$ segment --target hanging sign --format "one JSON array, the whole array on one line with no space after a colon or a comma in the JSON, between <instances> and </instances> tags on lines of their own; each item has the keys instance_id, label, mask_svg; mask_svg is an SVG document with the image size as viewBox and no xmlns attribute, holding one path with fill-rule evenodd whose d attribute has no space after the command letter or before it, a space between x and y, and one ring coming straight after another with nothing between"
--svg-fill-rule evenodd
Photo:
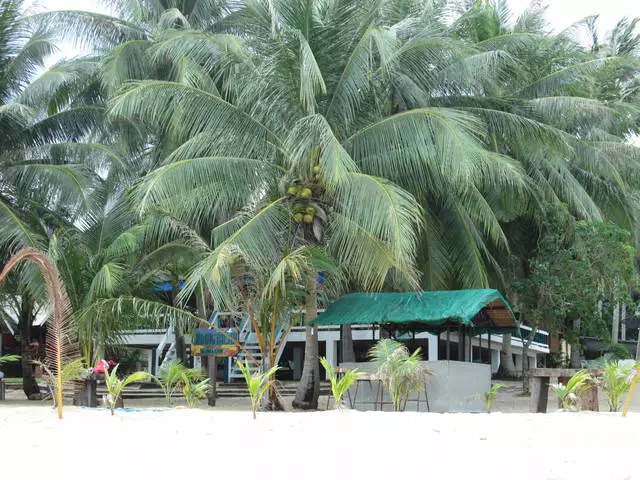
<instances>
[{"instance_id":1,"label":"hanging sign","mask_svg":"<svg viewBox=\"0 0 640 480\"><path fill-rule=\"evenodd\" d=\"M225 330L225 334L219 331L207 329L195 329L192 344L192 354L195 356L211 355L232 357L237 355L239 350L238 346L232 342L238 342L238 331L235 329L229 329Z\"/></svg>"}]
</instances>

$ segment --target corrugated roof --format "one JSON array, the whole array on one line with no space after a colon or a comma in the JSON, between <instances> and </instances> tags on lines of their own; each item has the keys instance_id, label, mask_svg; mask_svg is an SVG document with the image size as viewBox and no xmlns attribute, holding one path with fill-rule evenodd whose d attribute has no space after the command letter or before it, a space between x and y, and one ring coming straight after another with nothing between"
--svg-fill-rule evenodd
<instances>
[{"instance_id":1,"label":"corrugated roof","mask_svg":"<svg viewBox=\"0 0 640 480\"><path fill-rule=\"evenodd\" d=\"M461 325L481 331L507 331L517 328L517 321L508 303L499 291L490 289L477 289L475 290L440 291L408 292L356 293L346 295L331 304L327 310L309 324L316 325L367 324L395 324L409 326L413 328L436 329L446 326Z\"/></svg>"}]
</instances>

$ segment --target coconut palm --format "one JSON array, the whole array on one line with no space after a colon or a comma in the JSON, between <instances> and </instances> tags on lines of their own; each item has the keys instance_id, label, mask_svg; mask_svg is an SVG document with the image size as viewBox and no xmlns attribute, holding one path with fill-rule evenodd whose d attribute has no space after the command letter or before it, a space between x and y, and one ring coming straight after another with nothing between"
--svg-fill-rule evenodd
<instances>
[{"instance_id":1,"label":"coconut palm","mask_svg":"<svg viewBox=\"0 0 640 480\"><path fill-rule=\"evenodd\" d=\"M447 62L451 66L451 47L426 34L406 40L406 31L389 23L395 13L372 2L318 4L311 7L303 2L274 5L276 12L257 2L241 5L216 25L217 30L236 33L201 34L190 42L162 42L157 49L177 57L187 56L208 67L218 89L209 91L179 82L146 81L130 84L113 100L111 115L133 119L186 140L136 189L141 213L160 205L193 226L214 220L215 251L194 270L188 286L203 280L216 297L218 272L235 254L258 266L279 257L284 245L310 243L325 246L358 288L382 289L390 278L416 287L419 276L413 260L417 240L415 226L425 222L424 244L428 246L427 270L433 284L444 284L449 273L469 284L464 276L486 277L480 257L484 255L483 238L505 243L497 218L481 192L500 189L503 201L527 191L518 167L505 156L483 149L481 123L472 115L454 109L429 107L427 102L409 104L409 91L398 92L398 86L430 81L431 74L420 62ZM302 386L317 382L316 338L310 328ZM465 244L451 256L446 250L446 232L464 232ZM458 215L447 218L447 227L429 201L434 198ZM317 400L312 393L305 402L306 387L298 394L297 404L314 406ZM382 179L389 178L408 187L413 195ZM307 318L313 318L314 304L312 300Z\"/></svg>"}]
</instances>

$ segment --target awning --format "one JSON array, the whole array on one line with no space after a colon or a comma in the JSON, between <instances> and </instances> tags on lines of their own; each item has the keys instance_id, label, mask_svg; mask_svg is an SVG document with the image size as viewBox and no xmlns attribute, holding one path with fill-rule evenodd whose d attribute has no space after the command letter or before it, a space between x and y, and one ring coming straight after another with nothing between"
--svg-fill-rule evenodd
<instances>
[{"instance_id":1,"label":"awning","mask_svg":"<svg viewBox=\"0 0 640 480\"><path fill-rule=\"evenodd\" d=\"M507 301L499 291L490 289L478 289L476 290L364 293L348 294L331 304L327 310L308 324L313 325L382 324L399 329L442 331L449 327L463 326L478 333L494 332L499 333L509 333L518 329L517 320Z\"/></svg>"}]
</instances>

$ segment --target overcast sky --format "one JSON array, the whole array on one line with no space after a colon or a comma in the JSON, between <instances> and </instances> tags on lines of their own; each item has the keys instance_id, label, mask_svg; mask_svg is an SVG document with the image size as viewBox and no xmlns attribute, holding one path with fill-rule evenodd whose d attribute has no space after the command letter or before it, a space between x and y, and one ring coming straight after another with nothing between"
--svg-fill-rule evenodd
<instances>
[{"instance_id":1,"label":"overcast sky","mask_svg":"<svg viewBox=\"0 0 640 480\"><path fill-rule=\"evenodd\" d=\"M640 0L547 0L544 4L548 5L547 18L554 29L558 31L563 30L575 22L587 16L595 14L600 14L599 26L602 34L611 29L619 19L625 16L630 17L640 16ZM67 9L88 10L99 11L104 13L108 12L108 2L97 0L34 0L43 8L51 10ZM531 0L507 0L516 16L529 5ZM72 51L68 53L72 55L77 52Z\"/></svg>"}]
</instances>

